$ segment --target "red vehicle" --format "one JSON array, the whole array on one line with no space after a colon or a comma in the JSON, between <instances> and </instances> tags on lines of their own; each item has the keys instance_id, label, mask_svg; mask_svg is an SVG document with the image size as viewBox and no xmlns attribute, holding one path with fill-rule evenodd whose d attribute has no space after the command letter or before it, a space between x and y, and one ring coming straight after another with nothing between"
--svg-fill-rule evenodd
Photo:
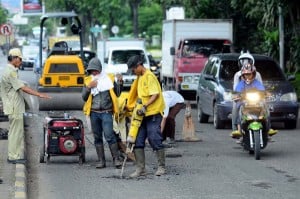
<instances>
[{"instance_id":1,"label":"red vehicle","mask_svg":"<svg viewBox=\"0 0 300 199\"><path fill-rule=\"evenodd\" d=\"M182 41L180 41L179 48L175 55L174 65L175 83L175 87L177 91L183 95L185 99L190 100L195 100L196 92L197 87L200 73L204 67L205 64L210 54L230 52L230 48L231 42L227 40L221 39L185 39Z\"/></svg>"},{"instance_id":2,"label":"red vehicle","mask_svg":"<svg viewBox=\"0 0 300 199\"><path fill-rule=\"evenodd\" d=\"M24 0L23 7L23 12L25 13L38 12L42 12L42 2L39 0Z\"/></svg>"},{"instance_id":3,"label":"red vehicle","mask_svg":"<svg viewBox=\"0 0 300 199\"><path fill-rule=\"evenodd\" d=\"M163 23L162 48L162 63L160 79L162 81L163 85L176 90L187 100L196 100L196 92L198 84L199 76L210 54L230 52L230 48L232 41L232 21L224 19L185 19L183 20L165 20Z\"/></svg>"}]
</instances>

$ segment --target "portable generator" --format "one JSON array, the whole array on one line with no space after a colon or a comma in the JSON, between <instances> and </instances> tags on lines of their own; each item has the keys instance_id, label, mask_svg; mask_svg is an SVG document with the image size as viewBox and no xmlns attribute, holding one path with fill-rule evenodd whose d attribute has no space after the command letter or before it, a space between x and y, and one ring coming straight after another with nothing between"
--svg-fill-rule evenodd
<instances>
[{"instance_id":1,"label":"portable generator","mask_svg":"<svg viewBox=\"0 0 300 199\"><path fill-rule=\"evenodd\" d=\"M85 147L84 130L82 121L78 119L70 118L56 118L46 117L45 122L43 128L44 137L44 141L43 145L40 150L40 163L45 163L45 158L48 164L51 156L79 156L79 163L82 164L85 160Z\"/></svg>"}]
</instances>

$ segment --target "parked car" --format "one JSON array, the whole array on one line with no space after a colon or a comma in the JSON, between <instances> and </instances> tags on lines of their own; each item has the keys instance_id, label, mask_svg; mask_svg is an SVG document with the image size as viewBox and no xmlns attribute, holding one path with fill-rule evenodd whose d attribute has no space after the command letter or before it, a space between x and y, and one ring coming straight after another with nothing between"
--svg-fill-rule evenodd
<instances>
[{"instance_id":1,"label":"parked car","mask_svg":"<svg viewBox=\"0 0 300 199\"><path fill-rule=\"evenodd\" d=\"M36 58L39 53L39 47L34 45L24 45L22 48L22 56L23 54L22 64L20 68L20 70L24 70L26 68L31 68L33 69L35 61Z\"/></svg>"},{"instance_id":2,"label":"parked car","mask_svg":"<svg viewBox=\"0 0 300 199\"><path fill-rule=\"evenodd\" d=\"M225 128L226 123L231 123L232 99L231 99L233 87L233 79L234 75L239 69L237 60L240 54L236 53L227 53L223 54L217 54L211 55L206 63L203 71L200 76L197 92L196 101L197 99L197 113L199 123L207 123L210 116L213 117L213 123L216 129ZM295 80L295 76L290 76L286 78L283 72L277 63L272 58L263 55L253 54L257 71L259 71L263 79L263 83L270 95L266 100L270 110L270 116L271 122L283 122L286 129L293 129L297 127L299 103L297 101L297 96L294 88L289 81Z\"/></svg>"}]
</instances>

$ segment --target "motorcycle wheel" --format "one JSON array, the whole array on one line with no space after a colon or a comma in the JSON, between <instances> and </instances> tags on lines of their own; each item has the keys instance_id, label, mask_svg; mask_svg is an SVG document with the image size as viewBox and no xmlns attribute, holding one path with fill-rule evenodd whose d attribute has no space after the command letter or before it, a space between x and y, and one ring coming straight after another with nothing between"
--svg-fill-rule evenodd
<instances>
[{"instance_id":1,"label":"motorcycle wheel","mask_svg":"<svg viewBox=\"0 0 300 199\"><path fill-rule=\"evenodd\" d=\"M260 136L259 131L254 131L254 155L256 160L259 160L260 158Z\"/></svg>"}]
</instances>

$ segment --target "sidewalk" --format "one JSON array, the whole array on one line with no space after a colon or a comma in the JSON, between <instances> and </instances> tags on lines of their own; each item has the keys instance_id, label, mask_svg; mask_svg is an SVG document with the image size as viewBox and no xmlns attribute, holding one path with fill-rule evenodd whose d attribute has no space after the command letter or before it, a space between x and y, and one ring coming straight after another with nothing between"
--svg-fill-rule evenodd
<instances>
[{"instance_id":1,"label":"sidewalk","mask_svg":"<svg viewBox=\"0 0 300 199\"><path fill-rule=\"evenodd\" d=\"M0 142L0 148L1 152L0 159L0 175L3 181L3 184L0 184L0 198L3 199L25 199L27 198L26 187L26 166L22 164L11 164L7 163L7 160L8 140L5 140L1 139ZM0 127L8 129L8 122L0 122Z\"/></svg>"}]
</instances>

